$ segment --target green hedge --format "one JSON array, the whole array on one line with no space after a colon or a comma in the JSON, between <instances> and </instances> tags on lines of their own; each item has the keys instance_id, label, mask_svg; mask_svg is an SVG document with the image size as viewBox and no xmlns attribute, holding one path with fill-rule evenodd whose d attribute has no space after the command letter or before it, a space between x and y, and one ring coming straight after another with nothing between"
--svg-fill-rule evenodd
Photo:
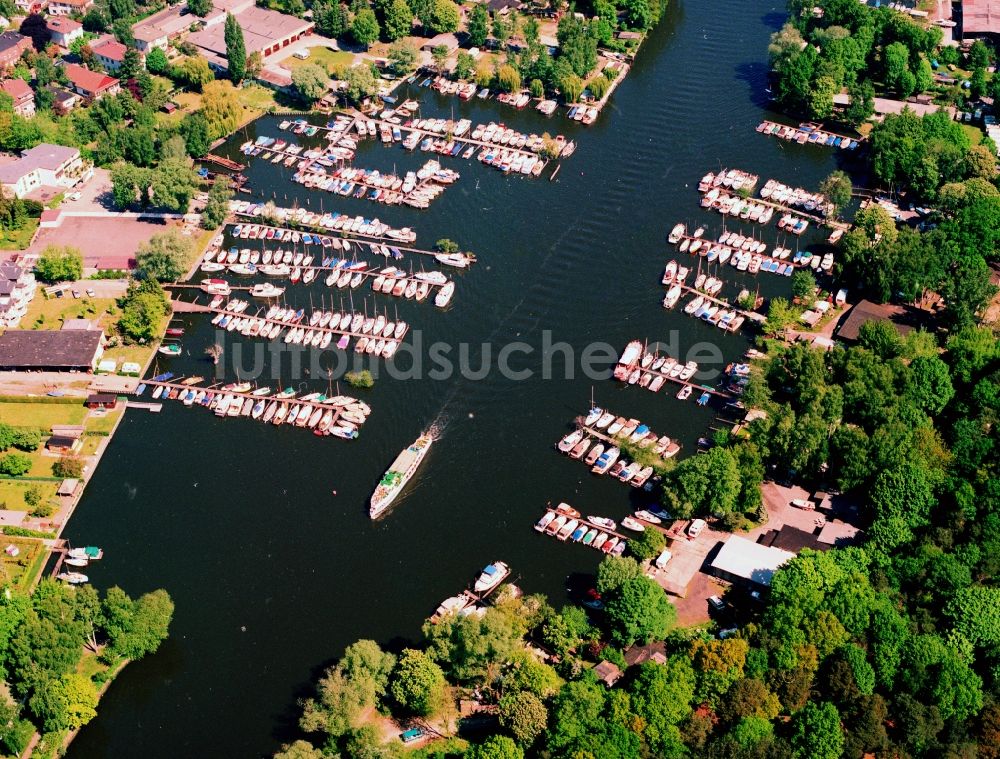
<instances>
[{"instance_id":1,"label":"green hedge","mask_svg":"<svg viewBox=\"0 0 1000 759\"><path fill-rule=\"evenodd\" d=\"M86 399L78 396L72 397L32 396L34 397L22 396L0 396L0 403L18 403L41 404L54 404L83 405Z\"/></svg>"},{"instance_id":2,"label":"green hedge","mask_svg":"<svg viewBox=\"0 0 1000 759\"><path fill-rule=\"evenodd\" d=\"M1 528L3 534L14 537L23 537L34 538L51 539L56 537L56 533L39 531L13 526L4 526Z\"/></svg>"}]
</instances>

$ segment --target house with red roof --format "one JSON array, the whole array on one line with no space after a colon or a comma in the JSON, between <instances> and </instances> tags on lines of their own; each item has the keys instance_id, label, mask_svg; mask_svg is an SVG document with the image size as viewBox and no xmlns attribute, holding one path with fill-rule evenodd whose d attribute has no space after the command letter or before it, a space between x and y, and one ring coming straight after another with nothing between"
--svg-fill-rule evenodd
<instances>
[{"instance_id":1,"label":"house with red roof","mask_svg":"<svg viewBox=\"0 0 1000 759\"><path fill-rule=\"evenodd\" d=\"M127 47L119 42L111 36L107 36L95 41L90 47L96 58L107 71L114 73L118 71L124 62Z\"/></svg>"},{"instance_id":2,"label":"house with red roof","mask_svg":"<svg viewBox=\"0 0 1000 759\"><path fill-rule=\"evenodd\" d=\"M101 73L94 72L78 64L66 64L64 69L71 87L77 93L87 98L95 100L106 94L117 94L120 89L119 80Z\"/></svg>"},{"instance_id":3,"label":"house with red roof","mask_svg":"<svg viewBox=\"0 0 1000 759\"><path fill-rule=\"evenodd\" d=\"M15 113L23 117L29 118L35 114L35 108L34 93L32 89L23 79L16 78L0 81L0 88L13 99L13 109Z\"/></svg>"},{"instance_id":4,"label":"house with red roof","mask_svg":"<svg viewBox=\"0 0 1000 759\"><path fill-rule=\"evenodd\" d=\"M0 68L9 68L16 65L24 52L33 49L31 38L12 31L7 31L0 34Z\"/></svg>"},{"instance_id":5,"label":"house with red roof","mask_svg":"<svg viewBox=\"0 0 1000 759\"><path fill-rule=\"evenodd\" d=\"M50 17L46 19L46 27L50 33L51 42L67 50L73 40L82 37L84 31L81 23L72 19L64 17Z\"/></svg>"},{"instance_id":6,"label":"house with red roof","mask_svg":"<svg viewBox=\"0 0 1000 759\"><path fill-rule=\"evenodd\" d=\"M83 15L94 5L94 0L51 0L47 10L49 15L58 16L69 16L75 13Z\"/></svg>"}]
</instances>

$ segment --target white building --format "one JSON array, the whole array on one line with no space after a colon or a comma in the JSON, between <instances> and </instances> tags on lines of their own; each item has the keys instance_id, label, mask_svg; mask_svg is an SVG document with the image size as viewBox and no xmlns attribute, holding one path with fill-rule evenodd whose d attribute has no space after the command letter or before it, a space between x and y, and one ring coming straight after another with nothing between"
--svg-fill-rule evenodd
<instances>
[{"instance_id":1,"label":"white building","mask_svg":"<svg viewBox=\"0 0 1000 759\"><path fill-rule=\"evenodd\" d=\"M43 143L35 147L22 152L21 157L9 163L0 166L0 183L8 191L18 198L23 198L36 189L42 187L70 188L92 176L92 167L83 161L79 149Z\"/></svg>"},{"instance_id":2,"label":"white building","mask_svg":"<svg viewBox=\"0 0 1000 759\"><path fill-rule=\"evenodd\" d=\"M0 325L10 328L17 326L27 311L28 304L34 298L37 286L34 275L31 270L22 267L10 262L2 262L0 266Z\"/></svg>"}]
</instances>

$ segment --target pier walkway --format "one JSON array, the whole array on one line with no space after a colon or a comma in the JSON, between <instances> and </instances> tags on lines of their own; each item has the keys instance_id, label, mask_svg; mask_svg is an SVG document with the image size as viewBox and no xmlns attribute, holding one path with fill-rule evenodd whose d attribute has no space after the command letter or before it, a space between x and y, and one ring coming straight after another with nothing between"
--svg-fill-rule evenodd
<instances>
[{"instance_id":1,"label":"pier walkway","mask_svg":"<svg viewBox=\"0 0 1000 759\"><path fill-rule=\"evenodd\" d=\"M708 294L693 287L680 283L675 283L680 285L683 295L693 294L700 296L713 303L735 312L746 319L759 323L763 323L767 320L765 316L754 311L747 311L731 304L724 300Z\"/></svg>"}]
</instances>

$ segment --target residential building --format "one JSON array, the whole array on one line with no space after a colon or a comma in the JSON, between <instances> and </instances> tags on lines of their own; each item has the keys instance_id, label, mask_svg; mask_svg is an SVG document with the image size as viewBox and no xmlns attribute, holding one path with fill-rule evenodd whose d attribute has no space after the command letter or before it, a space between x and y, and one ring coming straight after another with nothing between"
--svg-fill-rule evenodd
<instances>
[{"instance_id":1,"label":"residential building","mask_svg":"<svg viewBox=\"0 0 1000 759\"><path fill-rule=\"evenodd\" d=\"M68 49L72 41L83 36L84 31L81 23L66 17L51 17L46 20L46 26L51 36L51 41L55 44L63 48Z\"/></svg>"},{"instance_id":2,"label":"residential building","mask_svg":"<svg viewBox=\"0 0 1000 759\"><path fill-rule=\"evenodd\" d=\"M421 50L431 52L436 48L442 46L448 49L449 54L455 52L460 46L459 41L456 35L451 33L441 33L430 39L421 46Z\"/></svg>"},{"instance_id":3,"label":"residential building","mask_svg":"<svg viewBox=\"0 0 1000 759\"><path fill-rule=\"evenodd\" d=\"M68 16L77 13L84 15L94 4L94 0L50 0L47 11L50 16Z\"/></svg>"},{"instance_id":4,"label":"residential building","mask_svg":"<svg viewBox=\"0 0 1000 759\"><path fill-rule=\"evenodd\" d=\"M34 93L32 89L23 79L18 78L6 79L0 82L0 88L13 99L13 109L15 113L23 117L29 118L35 114L35 108Z\"/></svg>"},{"instance_id":5,"label":"residential building","mask_svg":"<svg viewBox=\"0 0 1000 759\"><path fill-rule=\"evenodd\" d=\"M215 71L226 71L228 67L224 37L224 24L226 12L232 13L242 29L247 55L258 52L264 59L312 32L313 25L311 21L254 6L253 0L215 0L215 8L204 21L205 28L188 35L187 41L198 47L201 54Z\"/></svg>"},{"instance_id":6,"label":"residential building","mask_svg":"<svg viewBox=\"0 0 1000 759\"><path fill-rule=\"evenodd\" d=\"M15 32L7 31L0 34L0 69L12 68L19 60L24 52L32 49L32 43L30 38Z\"/></svg>"},{"instance_id":7,"label":"residential building","mask_svg":"<svg viewBox=\"0 0 1000 759\"><path fill-rule=\"evenodd\" d=\"M23 151L19 158L9 163L0 165L0 182L5 190L20 198L25 197L37 188L43 187L69 188L88 178L93 168L84 163L77 148L67 147L43 143L30 149Z\"/></svg>"},{"instance_id":8,"label":"residential building","mask_svg":"<svg viewBox=\"0 0 1000 759\"><path fill-rule=\"evenodd\" d=\"M55 85L48 85L46 89L53 95L53 110L60 115L64 115L77 106L81 100L81 95Z\"/></svg>"},{"instance_id":9,"label":"residential building","mask_svg":"<svg viewBox=\"0 0 1000 759\"><path fill-rule=\"evenodd\" d=\"M23 15L31 15L41 13L46 7L46 2L43 0L15 0L14 4L16 9Z\"/></svg>"},{"instance_id":10,"label":"residential building","mask_svg":"<svg viewBox=\"0 0 1000 759\"><path fill-rule=\"evenodd\" d=\"M126 52L127 48L111 36L107 36L91 44L91 49L98 62L108 71L112 73L118 72L124 62Z\"/></svg>"},{"instance_id":11,"label":"residential building","mask_svg":"<svg viewBox=\"0 0 1000 759\"><path fill-rule=\"evenodd\" d=\"M33 272L28 268L20 266L11 262L2 262L0 266L0 325L8 327L16 327L25 314L29 303L34 298L37 286Z\"/></svg>"},{"instance_id":12,"label":"residential building","mask_svg":"<svg viewBox=\"0 0 1000 759\"><path fill-rule=\"evenodd\" d=\"M116 94L120 89L119 80L103 74L91 71L78 64L68 64L63 68L73 90L86 98L97 99L106 94Z\"/></svg>"},{"instance_id":13,"label":"residential building","mask_svg":"<svg viewBox=\"0 0 1000 759\"><path fill-rule=\"evenodd\" d=\"M9 330L0 336L0 370L27 371L92 371L96 366L104 350L104 336L102 331L64 330Z\"/></svg>"},{"instance_id":14,"label":"residential building","mask_svg":"<svg viewBox=\"0 0 1000 759\"><path fill-rule=\"evenodd\" d=\"M169 5L169 6L133 25L132 29L136 47L141 53L148 54L154 47L167 51L170 40L177 38L188 32L192 25L203 20L188 11L186 5Z\"/></svg>"}]
</instances>

